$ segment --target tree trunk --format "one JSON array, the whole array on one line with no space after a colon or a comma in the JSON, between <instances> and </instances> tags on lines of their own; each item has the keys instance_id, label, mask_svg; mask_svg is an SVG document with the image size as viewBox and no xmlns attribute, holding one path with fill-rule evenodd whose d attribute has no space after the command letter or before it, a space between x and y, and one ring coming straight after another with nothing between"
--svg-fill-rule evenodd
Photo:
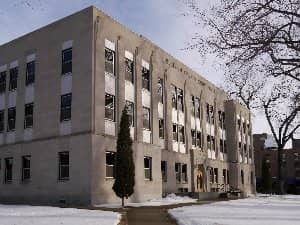
<instances>
[{"instance_id":1,"label":"tree trunk","mask_svg":"<svg viewBox=\"0 0 300 225\"><path fill-rule=\"evenodd\" d=\"M282 147L278 147L278 169L277 186L277 190L279 195L285 194L284 193L284 181L282 175L282 152L283 148Z\"/></svg>"},{"instance_id":2,"label":"tree trunk","mask_svg":"<svg viewBox=\"0 0 300 225\"><path fill-rule=\"evenodd\" d=\"M124 208L124 197L122 197L122 208Z\"/></svg>"}]
</instances>

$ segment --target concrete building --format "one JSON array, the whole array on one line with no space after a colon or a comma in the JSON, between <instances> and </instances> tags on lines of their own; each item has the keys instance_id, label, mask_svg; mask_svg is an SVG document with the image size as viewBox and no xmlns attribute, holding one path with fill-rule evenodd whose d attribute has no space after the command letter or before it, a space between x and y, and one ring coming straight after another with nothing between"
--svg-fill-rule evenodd
<instances>
[{"instance_id":1,"label":"concrete building","mask_svg":"<svg viewBox=\"0 0 300 225\"><path fill-rule=\"evenodd\" d=\"M230 187L239 189L245 194L255 192L255 180L250 115L248 110L229 98L224 92L212 84L145 38L132 32L94 7L90 7L10 42L0 46L0 155L1 163L0 202L52 204L56 203L81 204L86 205L119 201L112 190L114 171L114 153L116 149L116 138L122 109L126 104L132 119L131 134L134 142L133 147L136 170L135 192L129 201L142 201L174 192L193 192L216 193L227 191Z\"/></svg>"},{"instance_id":2,"label":"concrete building","mask_svg":"<svg viewBox=\"0 0 300 225\"><path fill-rule=\"evenodd\" d=\"M259 190L262 179L262 165L264 159L270 166L271 175L273 180L274 191L275 189L275 184L278 174L278 157L277 146L272 137L273 136L263 133L265 134L253 134L253 141L255 161L256 179L257 189ZM291 193L300 193L300 160L300 139L292 139L292 149L284 149L282 155L283 177L285 181L285 188L286 192Z\"/></svg>"}]
</instances>

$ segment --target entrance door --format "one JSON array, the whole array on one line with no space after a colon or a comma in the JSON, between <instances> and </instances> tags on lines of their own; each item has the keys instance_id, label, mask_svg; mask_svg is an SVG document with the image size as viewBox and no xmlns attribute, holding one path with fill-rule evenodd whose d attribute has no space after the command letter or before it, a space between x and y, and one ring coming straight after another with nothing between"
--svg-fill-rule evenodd
<instances>
[{"instance_id":1,"label":"entrance door","mask_svg":"<svg viewBox=\"0 0 300 225\"><path fill-rule=\"evenodd\" d=\"M196 192L203 192L204 190L204 175L203 170L199 164L198 167L196 170L197 170L196 173L196 177L195 188Z\"/></svg>"}]
</instances>

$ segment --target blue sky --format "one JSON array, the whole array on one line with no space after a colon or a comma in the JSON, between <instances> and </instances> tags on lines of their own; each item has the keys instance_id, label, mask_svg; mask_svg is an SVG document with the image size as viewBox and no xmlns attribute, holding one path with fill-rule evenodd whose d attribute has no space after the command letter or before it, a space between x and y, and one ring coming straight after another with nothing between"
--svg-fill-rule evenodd
<instances>
[{"instance_id":1,"label":"blue sky","mask_svg":"<svg viewBox=\"0 0 300 225\"><path fill-rule=\"evenodd\" d=\"M182 15L185 10L182 0L0 0L0 28L1 32L0 39L0 45L52 22L89 6L94 5L121 23L135 32L141 34L162 48L213 83L219 86L223 83L223 74L221 69L216 66L215 57L209 56L205 60L200 57L196 50L192 51L183 50L187 45L188 42L195 32L205 32L197 30L191 18ZM261 116L257 116L255 120L254 127L254 132L261 132L265 131L267 126ZM213 1L207 0L201 0L200 2L202 9L207 9Z\"/></svg>"}]
</instances>

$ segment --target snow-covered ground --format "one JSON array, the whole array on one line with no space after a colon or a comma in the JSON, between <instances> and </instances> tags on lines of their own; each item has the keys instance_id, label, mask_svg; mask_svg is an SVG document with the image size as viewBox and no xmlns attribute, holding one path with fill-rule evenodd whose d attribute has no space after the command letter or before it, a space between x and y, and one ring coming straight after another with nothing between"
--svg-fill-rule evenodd
<instances>
[{"instance_id":1,"label":"snow-covered ground","mask_svg":"<svg viewBox=\"0 0 300 225\"><path fill-rule=\"evenodd\" d=\"M300 196L291 195L277 196L258 195L258 196L245 199L235 200L220 202L204 205L182 207L169 210L169 213L178 221L179 225L300 225Z\"/></svg>"},{"instance_id":2,"label":"snow-covered ground","mask_svg":"<svg viewBox=\"0 0 300 225\"><path fill-rule=\"evenodd\" d=\"M89 210L69 208L47 207L34 206L16 205L0 205L0 225L118 225L120 218L120 214L113 212L102 211L96 210Z\"/></svg>"},{"instance_id":3,"label":"snow-covered ground","mask_svg":"<svg viewBox=\"0 0 300 225\"><path fill-rule=\"evenodd\" d=\"M125 203L126 206L134 207L151 206L156 206L167 205L184 203L188 203L197 201L198 200L185 196L178 196L174 194L170 194L164 198L154 199L145 202L137 203ZM94 205L97 207L116 208L120 208L120 204L103 204L101 205Z\"/></svg>"}]
</instances>

